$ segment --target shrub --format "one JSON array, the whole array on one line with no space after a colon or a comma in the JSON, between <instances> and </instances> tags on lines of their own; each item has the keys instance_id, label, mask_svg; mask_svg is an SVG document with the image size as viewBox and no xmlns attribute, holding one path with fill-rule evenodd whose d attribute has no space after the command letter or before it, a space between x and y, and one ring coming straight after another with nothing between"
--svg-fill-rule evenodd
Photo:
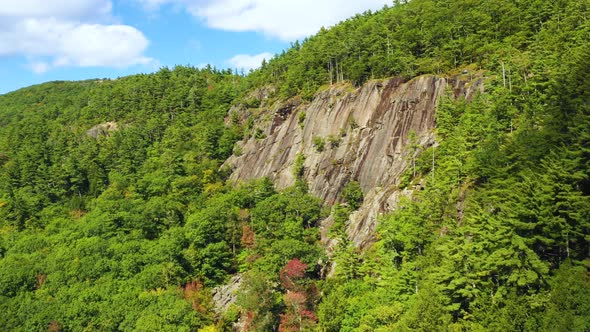
<instances>
[{"instance_id":1,"label":"shrub","mask_svg":"<svg viewBox=\"0 0 590 332\"><path fill-rule=\"evenodd\" d=\"M353 210L357 210L361 205L364 199L364 196L359 182L355 181L350 181L343 189L341 196L349 205Z\"/></svg>"},{"instance_id":2,"label":"shrub","mask_svg":"<svg viewBox=\"0 0 590 332\"><path fill-rule=\"evenodd\" d=\"M317 136L313 138L313 144L317 152L323 152L325 148L325 142L323 138L318 136Z\"/></svg>"}]
</instances>

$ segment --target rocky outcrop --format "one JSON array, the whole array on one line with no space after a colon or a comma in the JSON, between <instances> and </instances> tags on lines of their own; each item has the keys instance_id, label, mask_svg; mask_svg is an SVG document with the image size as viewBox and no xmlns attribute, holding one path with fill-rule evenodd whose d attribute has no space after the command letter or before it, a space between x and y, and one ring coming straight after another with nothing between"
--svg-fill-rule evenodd
<instances>
[{"instance_id":1,"label":"rocky outcrop","mask_svg":"<svg viewBox=\"0 0 590 332\"><path fill-rule=\"evenodd\" d=\"M213 289L213 297L214 309L216 313L220 314L227 311L230 306L235 303L237 298L237 294L241 286L242 282L242 276L239 274L233 276L228 283L217 287Z\"/></svg>"},{"instance_id":2,"label":"rocky outcrop","mask_svg":"<svg viewBox=\"0 0 590 332\"><path fill-rule=\"evenodd\" d=\"M447 88L456 96L470 96L483 85L478 81L451 79L433 76L422 76L406 82L401 78L372 81L355 90L348 86L337 86L318 93L310 103L300 103L297 99L280 104L269 110L273 117L258 123L265 135L257 135L239 143L241 155L231 157L225 164L233 168L231 179L241 181L267 176L272 179L279 189L293 185L296 179L292 170L294 162L300 153L305 157L303 177L309 184L310 191L329 204L337 202L341 190L351 179L359 182L365 196L365 203L351 218L348 228L349 237L357 246L362 247L371 242L379 214L393 210L402 195L409 195L408 191L398 191L399 177L408 164L410 150L406 147L411 132L415 133L415 144L426 146L434 144L435 110L439 99ZM326 229L329 225L329 218L323 225Z\"/></svg>"},{"instance_id":3,"label":"rocky outcrop","mask_svg":"<svg viewBox=\"0 0 590 332\"><path fill-rule=\"evenodd\" d=\"M119 129L119 125L115 122L106 122L94 126L88 130L86 131L86 135L91 137L97 139L100 137L106 137L110 136L110 133Z\"/></svg>"}]
</instances>

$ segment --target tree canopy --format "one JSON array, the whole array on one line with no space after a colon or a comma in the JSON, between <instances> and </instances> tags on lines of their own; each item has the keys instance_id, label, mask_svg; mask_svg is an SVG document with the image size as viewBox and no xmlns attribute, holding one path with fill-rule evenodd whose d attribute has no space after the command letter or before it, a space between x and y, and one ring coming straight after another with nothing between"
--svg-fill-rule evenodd
<instances>
[{"instance_id":1,"label":"tree canopy","mask_svg":"<svg viewBox=\"0 0 590 332\"><path fill-rule=\"evenodd\" d=\"M49 82L0 96L0 329L10 331L138 330L143 331L229 331L237 320L251 331L406 331L590 331L590 146L590 29L588 0L414 0L398 1L378 11L362 13L295 44L247 75L211 68L161 68L157 73L79 82ZM234 152L234 142L253 135L253 117L241 122L228 116L228 109L237 104L256 109L261 103L251 96L256 89L270 87L269 102L299 96L307 100L327 85L342 84L358 86L372 79L401 75L409 80L424 73L465 79L474 73L483 73L485 91L468 100L453 97L451 90L439 103L436 115L436 144L427 148L412 143L412 165L402 177L401 189L420 183L420 188L380 221L374 245L361 251L349 242L344 231L350 214L361 206L365 198L358 182L348 183L334 207L310 195L301 178L304 155L299 156L295 171L296 186L277 192L268 178L237 184L227 182L229 171L220 165ZM239 272L243 280L236 303L221 315L213 310L212 289ZM331 211L334 223L328 234L337 241L328 258L319 241L319 224ZM334 261L333 277L324 274Z\"/></svg>"}]
</instances>

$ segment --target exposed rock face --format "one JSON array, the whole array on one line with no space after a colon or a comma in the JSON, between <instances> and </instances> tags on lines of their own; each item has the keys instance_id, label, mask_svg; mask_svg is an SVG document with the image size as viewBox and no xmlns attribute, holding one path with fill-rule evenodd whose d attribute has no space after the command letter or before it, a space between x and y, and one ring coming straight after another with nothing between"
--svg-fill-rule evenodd
<instances>
[{"instance_id":1,"label":"exposed rock face","mask_svg":"<svg viewBox=\"0 0 590 332\"><path fill-rule=\"evenodd\" d=\"M435 111L437 103L447 87L451 88L455 96L469 96L482 87L480 83L471 83L468 89L467 82L432 76L422 76L405 83L402 78L373 81L354 91L344 86L334 87L317 94L310 104L291 101L274 108L274 118L260 125L267 136L263 139L250 138L241 143L241 156L232 156L225 164L233 167L232 179L236 181L247 180L266 176L271 178L279 189L292 185L296 182L291 168L298 154L305 155L304 177L307 181L311 192L329 204L336 202L343 187L351 180L359 181L365 196L365 201L362 207L352 215L348 229L349 237L357 246L362 247L371 242L378 216L383 213L393 211L401 195L409 195L410 191L399 191L397 187L399 176L407 166L410 152L407 146L410 133L416 133L416 143L425 146L434 144ZM328 218L322 228L330 227Z\"/></svg>"},{"instance_id":2,"label":"exposed rock face","mask_svg":"<svg viewBox=\"0 0 590 332\"><path fill-rule=\"evenodd\" d=\"M240 274L236 274L238 275L233 276L227 284L219 286L213 289L213 297L214 307L215 311L219 314L227 311L230 306L235 303L236 299L236 295L240 288L242 283L242 278Z\"/></svg>"},{"instance_id":3,"label":"exposed rock face","mask_svg":"<svg viewBox=\"0 0 590 332\"><path fill-rule=\"evenodd\" d=\"M88 130L86 132L87 135L96 139L100 137L107 137L111 134L109 133L118 130L119 128L118 124L115 122L106 122L94 126Z\"/></svg>"}]
</instances>

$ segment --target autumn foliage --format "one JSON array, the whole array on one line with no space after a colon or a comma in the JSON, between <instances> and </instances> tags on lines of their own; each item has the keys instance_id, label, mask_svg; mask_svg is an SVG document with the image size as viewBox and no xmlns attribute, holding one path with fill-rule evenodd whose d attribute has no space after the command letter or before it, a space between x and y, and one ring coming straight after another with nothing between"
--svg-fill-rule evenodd
<instances>
[{"instance_id":1,"label":"autumn foliage","mask_svg":"<svg viewBox=\"0 0 590 332\"><path fill-rule=\"evenodd\" d=\"M251 248L255 245L255 241L256 237L254 231L247 225L242 225L242 230L241 245L246 248Z\"/></svg>"},{"instance_id":2,"label":"autumn foliage","mask_svg":"<svg viewBox=\"0 0 590 332\"><path fill-rule=\"evenodd\" d=\"M281 271L279 275L282 286L287 289L293 289L297 288L296 281L304 277L306 269L307 269L307 265L296 258L289 261Z\"/></svg>"},{"instance_id":3,"label":"autumn foliage","mask_svg":"<svg viewBox=\"0 0 590 332\"><path fill-rule=\"evenodd\" d=\"M193 309L198 312L202 313L206 313L209 308L210 296L205 290L202 282L198 281L192 281L183 286L183 294L185 299L191 302Z\"/></svg>"},{"instance_id":4,"label":"autumn foliage","mask_svg":"<svg viewBox=\"0 0 590 332\"><path fill-rule=\"evenodd\" d=\"M314 326L317 321L316 315L310 310L311 304L309 293L302 281L305 276L307 265L296 258L288 262L280 272L280 277L281 285L287 290L283 300L286 308L284 313L280 315L280 323L279 332L299 331Z\"/></svg>"}]
</instances>

